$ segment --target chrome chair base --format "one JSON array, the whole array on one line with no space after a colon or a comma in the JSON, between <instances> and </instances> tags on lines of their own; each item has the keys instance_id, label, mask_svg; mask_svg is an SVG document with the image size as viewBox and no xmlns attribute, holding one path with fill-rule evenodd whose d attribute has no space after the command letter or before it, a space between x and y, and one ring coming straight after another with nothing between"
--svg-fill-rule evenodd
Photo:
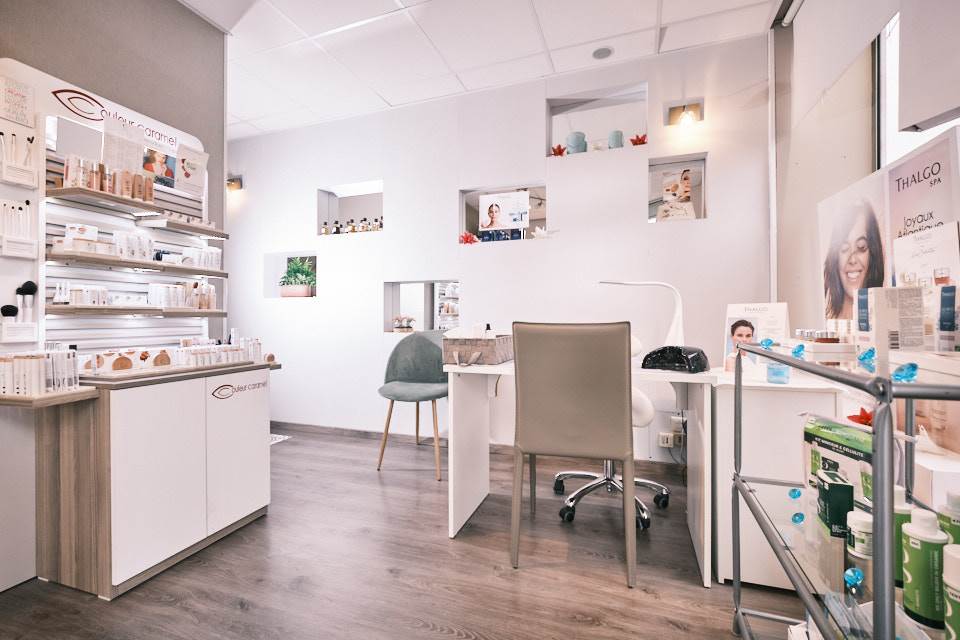
<instances>
[{"instance_id":1,"label":"chrome chair base","mask_svg":"<svg viewBox=\"0 0 960 640\"><path fill-rule=\"evenodd\" d=\"M582 471L565 471L556 474L554 480L554 493L563 494L565 489L564 481L570 479L584 479L590 481L566 497L563 506L560 511L560 518L567 522L573 522L575 515L575 509L577 505L583 498L599 489L604 488L611 493L615 491L623 493L622 475L615 472L615 463L610 460L604 460L603 473L597 473ZM655 492L654 499L655 504L661 508L666 508L669 503L670 490L662 484L642 478L634 478L635 486L649 489ZM637 516L637 526L642 530L649 528L651 523L650 511L639 497L635 497Z\"/></svg>"}]
</instances>

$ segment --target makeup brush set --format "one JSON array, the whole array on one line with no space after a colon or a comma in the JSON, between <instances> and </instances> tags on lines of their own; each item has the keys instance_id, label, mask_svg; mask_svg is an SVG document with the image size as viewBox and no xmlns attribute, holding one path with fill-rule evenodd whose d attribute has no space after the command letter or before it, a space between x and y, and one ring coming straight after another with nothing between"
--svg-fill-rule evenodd
<instances>
[{"instance_id":1,"label":"makeup brush set","mask_svg":"<svg viewBox=\"0 0 960 640\"><path fill-rule=\"evenodd\" d=\"M15 290L17 305L6 305L0 306L0 314L4 325L15 323L35 323L35 299L38 289L36 283L32 281L27 281Z\"/></svg>"},{"instance_id":2,"label":"makeup brush set","mask_svg":"<svg viewBox=\"0 0 960 640\"><path fill-rule=\"evenodd\" d=\"M32 135L18 137L16 132L0 131L0 176L5 181L34 188L37 182L37 171L32 167L34 149L36 137Z\"/></svg>"}]
</instances>

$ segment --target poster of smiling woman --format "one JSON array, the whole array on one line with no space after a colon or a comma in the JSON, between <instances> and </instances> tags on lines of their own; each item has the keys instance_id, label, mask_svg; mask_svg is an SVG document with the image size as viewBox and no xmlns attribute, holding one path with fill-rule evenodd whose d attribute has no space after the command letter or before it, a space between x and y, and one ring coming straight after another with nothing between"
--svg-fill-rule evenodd
<instances>
[{"instance_id":1,"label":"poster of smiling woman","mask_svg":"<svg viewBox=\"0 0 960 640\"><path fill-rule=\"evenodd\" d=\"M892 249L889 241L887 215L885 204L885 184L883 172L875 172L838 193L820 202L818 212L820 251L825 318L829 320L852 320L856 292L862 288L888 286L891 281Z\"/></svg>"}]
</instances>

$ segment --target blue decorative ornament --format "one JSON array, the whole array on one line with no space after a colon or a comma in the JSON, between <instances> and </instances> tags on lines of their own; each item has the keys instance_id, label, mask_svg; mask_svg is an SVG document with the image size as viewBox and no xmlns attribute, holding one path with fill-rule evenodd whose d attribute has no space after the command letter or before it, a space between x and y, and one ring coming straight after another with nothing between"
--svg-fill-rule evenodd
<instances>
[{"instance_id":1,"label":"blue decorative ornament","mask_svg":"<svg viewBox=\"0 0 960 640\"><path fill-rule=\"evenodd\" d=\"M918 373L918 365L915 363L906 363L896 368L891 375L892 380L896 382L910 383L916 380Z\"/></svg>"},{"instance_id":2,"label":"blue decorative ornament","mask_svg":"<svg viewBox=\"0 0 960 640\"><path fill-rule=\"evenodd\" d=\"M797 512L792 515L791 519L794 524L798 525L803 523L805 519L805 515L801 512Z\"/></svg>"},{"instance_id":3,"label":"blue decorative ornament","mask_svg":"<svg viewBox=\"0 0 960 640\"><path fill-rule=\"evenodd\" d=\"M844 581L847 586L851 588L858 587L863 584L864 578L864 574L862 570L856 567L851 567L844 572Z\"/></svg>"},{"instance_id":4,"label":"blue decorative ornament","mask_svg":"<svg viewBox=\"0 0 960 640\"><path fill-rule=\"evenodd\" d=\"M801 497L802 493L801 489L794 487L789 490L788 494L791 499L798 499Z\"/></svg>"},{"instance_id":5,"label":"blue decorative ornament","mask_svg":"<svg viewBox=\"0 0 960 640\"><path fill-rule=\"evenodd\" d=\"M805 345L799 344L793 348L792 353L791 351L793 357L802 360L804 357L805 349Z\"/></svg>"},{"instance_id":6,"label":"blue decorative ornament","mask_svg":"<svg viewBox=\"0 0 960 640\"><path fill-rule=\"evenodd\" d=\"M770 350L774 343L774 342L771 338L766 338L760 341L760 345L763 349Z\"/></svg>"},{"instance_id":7,"label":"blue decorative ornament","mask_svg":"<svg viewBox=\"0 0 960 640\"><path fill-rule=\"evenodd\" d=\"M858 361L862 363L875 361L876 355L876 350L873 346L861 352L857 357Z\"/></svg>"}]
</instances>

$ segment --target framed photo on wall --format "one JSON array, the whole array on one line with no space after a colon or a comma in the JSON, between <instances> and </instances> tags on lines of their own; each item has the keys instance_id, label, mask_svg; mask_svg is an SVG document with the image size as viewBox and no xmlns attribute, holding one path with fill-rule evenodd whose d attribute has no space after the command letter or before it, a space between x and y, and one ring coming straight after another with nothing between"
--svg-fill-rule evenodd
<instances>
[{"instance_id":1,"label":"framed photo on wall","mask_svg":"<svg viewBox=\"0 0 960 640\"><path fill-rule=\"evenodd\" d=\"M702 219L706 217L705 204L705 153L681 158L668 158L650 161L649 174L648 222Z\"/></svg>"},{"instance_id":2,"label":"framed photo on wall","mask_svg":"<svg viewBox=\"0 0 960 640\"><path fill-rule=\"evenodd\" d=\"M528 228L530 219L530 194L526 189L501 193L486 194L479 196L479 230L484 231L495 231Z\"/></svg>"}]
</instances>

